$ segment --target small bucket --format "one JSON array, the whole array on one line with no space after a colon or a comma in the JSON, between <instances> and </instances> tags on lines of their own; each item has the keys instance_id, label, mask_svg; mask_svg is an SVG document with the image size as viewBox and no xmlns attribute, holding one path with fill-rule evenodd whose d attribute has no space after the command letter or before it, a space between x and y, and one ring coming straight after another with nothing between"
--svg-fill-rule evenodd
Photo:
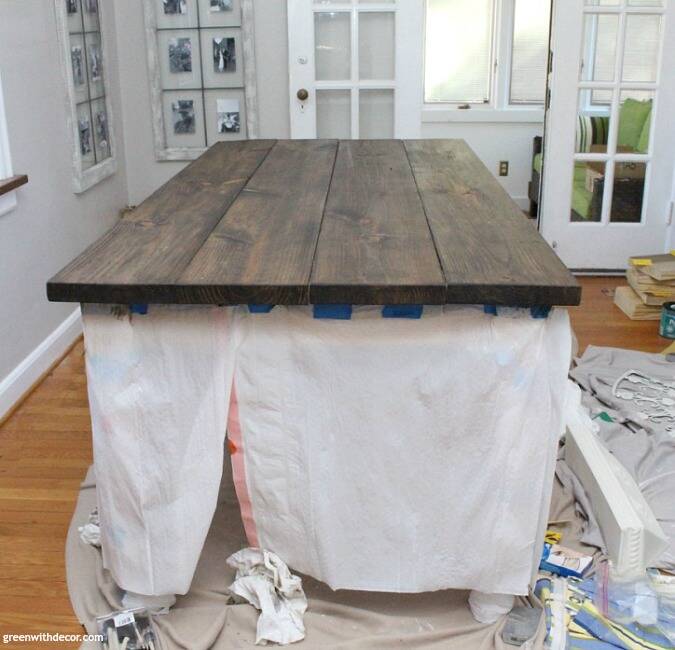
<instances>
[{"instance_id":1,"label":"small bucket","mask_svg":"<svg viewBox=\"0 0 675 650\"><path fill-rule=\"evenodd\" d=\"M670 339L675 339L675 302L663 303L662 313L660 323L659 333L662 337Z\"/></svg>"}]
</instances>

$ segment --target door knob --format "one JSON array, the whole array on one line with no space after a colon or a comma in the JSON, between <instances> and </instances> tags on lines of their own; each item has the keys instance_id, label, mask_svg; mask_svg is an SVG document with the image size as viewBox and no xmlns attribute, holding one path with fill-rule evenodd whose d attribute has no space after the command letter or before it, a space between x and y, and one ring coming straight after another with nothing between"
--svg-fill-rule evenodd
<instances>
[{"instance_id":1,"label":"door knob","mask_svg":"<svg viewBox=\"0 0 675 650\"><path fill-rule=\"evenodd\" d=\"M304 101L308 99L309 95L308 91L306 89L302 88L297 91L297 97L300 101Z\"/></svg>"}]
</instances>

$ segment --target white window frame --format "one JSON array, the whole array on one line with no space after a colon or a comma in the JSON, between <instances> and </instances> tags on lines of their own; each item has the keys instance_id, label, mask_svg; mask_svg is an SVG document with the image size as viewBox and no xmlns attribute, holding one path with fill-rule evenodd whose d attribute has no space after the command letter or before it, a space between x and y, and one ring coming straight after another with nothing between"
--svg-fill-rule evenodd
<instances>
[{"instance_id":1,"label":"white window frame","mask_svg":"<svg viewBox=\"0 0 675 650\"><path fill-rule=\"evenodd\" d=\"M9 140L4 100L1 73L0 76L0 180L8 178L13 175L13 170L10 153ZM15 190L0 196L0 217L15 208L17 204L16 190Z\"/></svg>"},{"instance_id":2,"label":"white window frame","mask_svg":"<svg viewBox=\"0 0 675 650\"><path fill-rule=\"evenodd\" d=\"M74 87L70 48L70 37L65 0L54 0L61 66L64 77L66 94L65 98L67 123L71 149L73 184L73 192L79 195L115 173L117 169L117 165L113 115L109 84L110 74L104 74L103 79L105 91L108 131L110 146L110 157L91 167L83 169L78 127L77 108L77 100ZM99 26L101 37L101 49L104 66L108 66L110 60L109 51L107 47L108 33L104 33L107 27L109 16L108 12L112 10L111 3L98 0Z\"/></svg>"},{"instance_id":3,"label":"white window frame","mask_svg":"<svg viewBox=\"0 0 675 650\"><path fill-rule=\"evenodd\" d=\"M493 0L493 30L491 59L490 98L487 103L473 103L465 101L449 102L427 102L425 93L422 109L422 122L427 123L452 122L505 122L544 123L544 103L511 103L510 98L513 35L515 16L515 0ZM424 27L423 42L426 36L426 0L423 4L424 17L423 22ZM469 104L469 109L458 107ZM426 57L426 48L423 44L423 50Z\"/></svg>"}]
</instances>

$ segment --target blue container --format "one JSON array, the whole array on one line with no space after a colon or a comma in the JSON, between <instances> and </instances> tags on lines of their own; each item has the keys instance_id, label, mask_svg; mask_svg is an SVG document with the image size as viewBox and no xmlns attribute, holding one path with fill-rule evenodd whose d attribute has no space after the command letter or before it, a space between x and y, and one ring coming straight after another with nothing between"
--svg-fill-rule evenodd
<instances>
[{"instance_id":1,"label":"blue container","mask_svg":"<svg viewBox=\"0 0 675 650\"><path fill-rule=\"evenodd\" d=\"M662 337L670 339L675 339L675 302L663 303L659 332Z\"/></svg>"}]
</instances>

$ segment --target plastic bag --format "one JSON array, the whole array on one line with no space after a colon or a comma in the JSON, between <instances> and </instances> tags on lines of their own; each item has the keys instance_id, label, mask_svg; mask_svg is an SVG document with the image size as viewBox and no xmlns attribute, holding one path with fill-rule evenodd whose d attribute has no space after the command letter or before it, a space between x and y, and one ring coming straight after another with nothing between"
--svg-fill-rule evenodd
<instances>
[{"instance_id":1,"label":"plastic bag","mask_svg":"<svg viewBox=\"0 0 675 650\"><path fill-rule=\"evenodd\" d=\"M664 574L655 569L649 569L640 580L620 580L612 571L608 564L600 565L596 579L596 589L594 603L603 616L630 629L648 634L659 634L666 638L671 644L675 644L675 576Z\"/></svg>"}]
</instances>

